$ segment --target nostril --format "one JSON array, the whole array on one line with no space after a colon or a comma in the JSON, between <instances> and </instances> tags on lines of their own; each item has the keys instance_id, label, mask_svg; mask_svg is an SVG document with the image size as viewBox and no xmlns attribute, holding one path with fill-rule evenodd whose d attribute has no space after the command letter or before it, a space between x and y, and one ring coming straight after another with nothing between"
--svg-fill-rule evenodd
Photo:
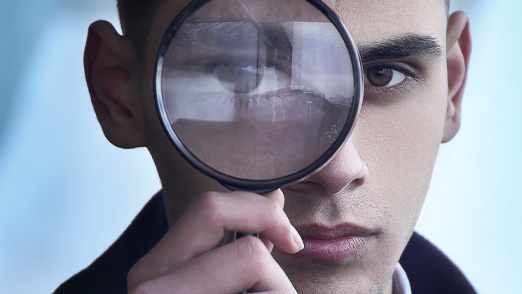
<instances>
[{"instance_id":1,"label":"nostril","mask_svg":"<svg viewBox=\"0 0 522 294\"><path fill-rule=\"evenodd\" d=\"M369 175L367 167L364 167L365 171L361 172L360 176L356 178L355 178L348 184L346 188L350 189L354 189L360 186L364 185L364 184L368 178L368 174Z\"/></svg>"},{"instance_id":2,"label":"nostril","mask_svg":"<svg viewBox=\"0 0 522 294\"><path fill-rule=\"evenodd\" d=\"M328 195L335 195L347 189L354 189L364 184L369 176L369 171L365 162L361 159L355 146L351 140L349 139L336 156L328 164L305 180L307 182L314 183L321 186L321 187Z\"/></svg>"}]
</instances>

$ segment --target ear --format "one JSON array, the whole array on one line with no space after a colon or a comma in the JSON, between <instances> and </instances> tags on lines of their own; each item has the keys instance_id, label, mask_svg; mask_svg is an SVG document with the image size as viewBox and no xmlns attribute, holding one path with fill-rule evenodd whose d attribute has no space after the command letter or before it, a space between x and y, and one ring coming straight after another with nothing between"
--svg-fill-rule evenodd
<instances>
[{"instance_id":1,"label":"ear","mask_svg":"<svg viewBox=\"0 0 522 294\"><path fill-rule=\"evenodd\" d=\"M450 141L456 135L460 128L461 122L461 112L462 102L467 76L472 45L470 29L468 16L463 11L459 11L452 14L449 18L447 32L447 59L448 81L448 103L445 124L442 141L444 143Z\"/></svg>"},{"instance_id":2,"label":"ear","mask_svg":"<svg viewBox=\"0 0 522 294\"><path fill-rule=\"evenodd\" d=\"M84 64L86 79L92 102L96 115L106 137L114 145L123 148L132 148L146 145L142 124L139 85L139 65L134 45L130 39L119 34L110 23L103 21L97 21L89 27L84 56Z\"/></svg>"}]
</instances>

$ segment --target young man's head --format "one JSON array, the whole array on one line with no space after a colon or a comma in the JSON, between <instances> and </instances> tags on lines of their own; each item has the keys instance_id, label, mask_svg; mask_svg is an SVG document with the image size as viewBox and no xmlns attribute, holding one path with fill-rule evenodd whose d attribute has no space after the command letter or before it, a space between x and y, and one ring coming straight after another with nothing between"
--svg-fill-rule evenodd
<instances>
[{"instance_id":1,"label":"young man's head","mask_svg":"<svg viewBox=\"0 0 522 294\"><path fill-rule=\"evenodd\" d=\"M289 255L275 249L273 255L300 293L380 293L390 285L391 274L414 228L426 195L439 145L452 139L458 131L460 124L460 110L471 46L467 16L463 13L456 13L447 18L447 2L440 0L409 0L387 1L370 0L336 1L325 1L341 18L357 44L362 57L365 79L364 101L356 127L346 144L332 161L318 172L296 183L283 187L286 213L303 238L320 238L324 228L341 236L346 233L364 236L349 244L349 252L332 248L332 255L316 254L329 245L312 244L296 255ZM190 0L128 1L120 0L118 4L124 35L120 37L109 23L98 22L91 27L86 48L85 63L87 80L95 110L106 137L116 146L127 148L146 146L152 155L162 183L168 217L171 225L181 216L196 196L208 191L227 191L220 184L200 172L187 163L171 144L160 123L154 104L152 75L157 48L168 26ZM391 79L383 82L382 71L392 75Z\"/></svg>"}]
</instances>

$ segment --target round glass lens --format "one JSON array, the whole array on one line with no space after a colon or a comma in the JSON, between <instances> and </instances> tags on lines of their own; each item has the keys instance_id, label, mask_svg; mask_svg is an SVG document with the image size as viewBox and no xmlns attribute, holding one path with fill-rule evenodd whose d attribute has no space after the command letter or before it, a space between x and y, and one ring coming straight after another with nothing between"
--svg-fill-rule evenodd
<instances>
[{"instance_id":1,"label":"round glass lens","mask_svg":"<svg viewBox=\"0 0 522 294\"><path fill-rule=\"evenodd\" d=\"M356 49L338 18L323 3L304 0L213 0L192 2L174 21L165 36L158 54L156 73L156 92L158 109L165 128L178 149L196 167L230 187L259 189L263 184L276 185L295 180L325 164L342 144L351 131L361 103L362 78Z\"/></svg>"}]
</instances>

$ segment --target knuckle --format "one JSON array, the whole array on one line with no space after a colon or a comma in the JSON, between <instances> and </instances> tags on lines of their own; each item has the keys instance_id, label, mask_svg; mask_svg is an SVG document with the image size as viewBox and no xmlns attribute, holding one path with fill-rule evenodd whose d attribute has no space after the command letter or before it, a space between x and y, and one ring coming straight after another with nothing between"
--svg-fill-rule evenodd
<instances>
[{"instance_id":1,"label":"knuckle","mask_svg":"<svg viewBox=\"0 0 522 294\"><path fill-rule=\"evenodd\" d=\"M268 210L273 214L278 214L283 211L282 210L278 203L276 201L266 198L269 203Z\"/></svg>"},{"instance_id":2,"label":"knuckle","mask_svg":"<svg viewBox=\"0 0 522 294\"><path fill-rule=\"evenodd\" d=\"M264 244L259 238L251 236L247 236L240 239L236 242L236 246L237 253L240 258L244 260L246 259L251 266L251 268L257 271L266 267L268 251Z\"/></svg>"},{"instance_id":3,"label":"knuckle","mask_svg":"<svg viewBox=\"0 0 522 294\"><path fill-rule=\"evenodd\" d=\"M220 205L219 206L220 201L220 197L218 193L214 192L205 192L199 199L197 202L196 207L197 205L197 210L203 215L201 216L210 220L214 219L217 217Z\"/></svg>"},{"instance_id":4,"label":"knuckle","mask_svg":"<svg viewBox=\"0 0 522 294\"><path fill-rule=\"evenodd\" d=\"M274 201L270 199L267 199L268 203L267 208L267 212L269 215L269 219L273 221L273 223L278 223L284 220L285 216L284 212L277 202Z\"/></svg>"}]
</instances>

